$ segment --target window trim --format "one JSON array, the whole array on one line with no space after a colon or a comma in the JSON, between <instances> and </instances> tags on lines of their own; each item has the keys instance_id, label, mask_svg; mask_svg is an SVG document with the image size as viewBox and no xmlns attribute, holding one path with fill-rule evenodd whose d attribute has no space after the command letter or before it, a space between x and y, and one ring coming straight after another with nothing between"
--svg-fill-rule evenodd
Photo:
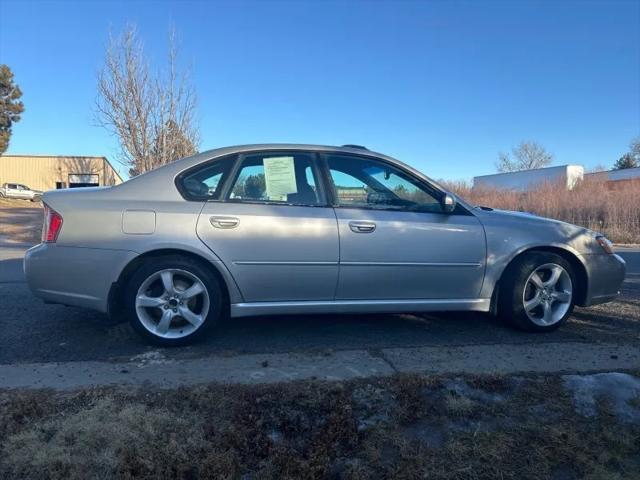
<instances>
[{"instance_id":1,"label":"window trim","mask_svg":"<svg viewBox=\"0 0 640 480\"><path fill-rule=\"evenodd\" d=\"M391 167L398 170L411 179L418 185L425 188L429 192L433 192L436 199L440 202L443 196L447 193L428 182L418 177L414 174L401 166L382 158L376 156L343 152L319 152L321 159L320 163L324 172L323 179L328 185L327 190L330 191L330 202L332 207L338 209L355 209L371 211L384 211L423 214L448 215L457 215L472 216L472 213L458 202L453 212L436 212L416 210L410 210L402 208L389 208L360 205L347 205L338 203L337 193L335 187L330 171L328 160L328 156L344 156L367 160L380 163Z\"/></svg>"},{"instance_id":2,"label":"window trim","mask_svg":"<svg viewBox=\"0 0 640 480\"><path fill-rule=\"evenodd\" d=\"M209 201L219 201L223 192L226 183L228 183L229 174L233 172L237 161L238 153L232 153L230 154L212 158L199 163L180 172L174 179L174 183L178 191L183 198L188 201L208 202ZM185 189L183 183L184 178L194 172L205 169L218 162L227 160L232 159L232 164L226 175L223 172L223 176L220 181L222 183L217 190L215 196L211 197L203 197L192 194Z\"/></svg>"},{"instance_id":3,"label":"window trim","mask_svg":"<svg viewBox=\"0 0 640 480\"><path fill-rule=\"evenodd\" d=\"M307 207L320 207L322 208L331 207L326 191L320 169L318 163L318 152L310 150L292 149L285 149L263 150L259 149L240 153L230 173L229 180L226 184L224 189L221 193L220 201L231 204L250 204L259 205L282 206ZM276 156L280 154L289 155L294 155L297 153L309 156L311 160L311 166L319 198L317 203L312 204L284 202L280 201L264 200L231 199L230 194L235 183L239 177L243 162L248 157L256 155L265 154L271 156Z\"/></svg>"}]
</instances>

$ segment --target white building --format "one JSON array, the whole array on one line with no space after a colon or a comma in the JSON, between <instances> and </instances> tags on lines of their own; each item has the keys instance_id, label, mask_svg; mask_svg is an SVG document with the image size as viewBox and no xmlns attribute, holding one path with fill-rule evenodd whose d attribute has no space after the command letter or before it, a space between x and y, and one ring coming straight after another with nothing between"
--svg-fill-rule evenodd
<instances>
[{"instance_id":1,"label":"white building","mask_svg":"<svg viewBox=\"0 0 640 480\"><path fill-rule=\"evenodd\" d=\"M584 175L585 180L590 179L599 180L603 180L611 182L632 180L636 179L640 179L640 167L635 167L637 168L632 168L606 171L602 172L588 173Z\"/></svg>"},{"instance_id":2,"label":"white building","mask_svg":"<svg viewBox=\"0 0 640 480\"><path fill-rule=\"evenodd\" d=\"M492 189L504 189L522 191L528 190L540 184L545 183L564 184L569 191L580 181L585 177L584 168L579 165L565 165L513 172L493 174L473 177L473 187L487 188Z\"/></svg>"}]
</instances>

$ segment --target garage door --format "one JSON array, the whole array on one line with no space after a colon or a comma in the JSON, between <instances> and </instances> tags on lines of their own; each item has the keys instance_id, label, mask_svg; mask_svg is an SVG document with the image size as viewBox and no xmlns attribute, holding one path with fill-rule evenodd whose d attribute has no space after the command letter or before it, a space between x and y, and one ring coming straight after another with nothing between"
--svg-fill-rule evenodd
<instances>
[{"instance_id":1,"label":"garage door","mask_svg":"<svg viewBox=\"0 0 640 480\"><path fill-rule=\"evenodd\" d=\"M99 186L99 178L98 174L69 174L69 188L88 187Z\"/></svg>"}]
</instances>

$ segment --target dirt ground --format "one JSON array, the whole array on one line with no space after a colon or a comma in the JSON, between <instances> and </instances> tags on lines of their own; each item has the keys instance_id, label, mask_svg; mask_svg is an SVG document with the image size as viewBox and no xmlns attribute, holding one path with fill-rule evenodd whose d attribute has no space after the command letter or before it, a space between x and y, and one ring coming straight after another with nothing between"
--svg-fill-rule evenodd
<instances>
[{"instance_id":1,"label":"dirt ground","mask_svg":"<svg viewBox=\"0 0 640 480\"><path fill-rule=\"evenodd\" d=\"M63 393L44 391L0 391L0 478L69 479L104 478L180 478L296 479L331 478L358 479L372 478L429 479L637 479L640 474L640 377L616 373L586 376L470 377L432 377L412 375L344 382L302 382L265 386L235 386L213 385L173 390L105 388Z\"/></svg>"},{"instance_id":2,"label":"dirt ground","mask_svg":"<svg viewBox=\"0 0 640 480\"><path fill-rule=\"evenodd\" d=\"M28 245L32 245L40 241L42 226L42 204L38 202L0 198L0 245L18 245L23 244Z\"/></svg>"}]
</instances>

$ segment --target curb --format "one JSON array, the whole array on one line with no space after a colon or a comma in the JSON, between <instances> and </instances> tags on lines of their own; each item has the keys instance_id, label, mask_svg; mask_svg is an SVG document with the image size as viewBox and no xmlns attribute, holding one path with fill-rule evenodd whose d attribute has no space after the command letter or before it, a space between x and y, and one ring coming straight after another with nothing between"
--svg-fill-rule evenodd
<instances>
[{"instance_id":1,"label":"curb","mask_svg":"<svg viewBox=\"0 0 640 480\"><path fill-rule=\"evenodd\" d=\"M165 358L159 350L131 358L129 362L77 362L0 365L0 389L33 388L47 388L61 390L118 385L150 385L162 388L173 388L208 383L260 384L308 380L334 381L408 373L447 374L460 373L477 374L548 373L573 373L607 371L640 370L640 348L633 345L624 346L603 344L573 343L548 343L533 345L478 345L447 347L393 348L382 350L375 354L362 350L340 351L329 354L256 354L227 357L209 357L187 360L173 360Z\"/></svg>"}]
</instances>

